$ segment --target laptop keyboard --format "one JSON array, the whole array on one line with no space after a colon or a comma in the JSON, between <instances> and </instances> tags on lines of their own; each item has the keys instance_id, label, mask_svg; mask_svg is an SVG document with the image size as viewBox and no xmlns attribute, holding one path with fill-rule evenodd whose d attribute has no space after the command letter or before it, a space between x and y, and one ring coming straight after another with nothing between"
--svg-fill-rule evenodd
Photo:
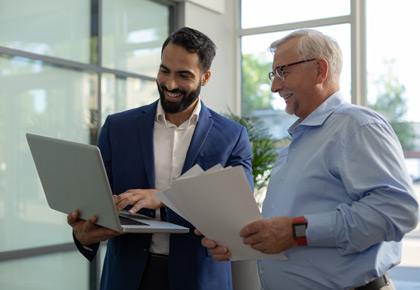
<instances>
[{"instance_id":1,"label":"laptop keyboard","mask_svg":"<svg viewBox=\"0 0 420 290\"><path fill-rule=\"evenodd\" d=\"M139 225L150 226L150 225L145 223L128 218L121 216L119 216L120 221L121 225Z\"/></svg>"}]
</instances>

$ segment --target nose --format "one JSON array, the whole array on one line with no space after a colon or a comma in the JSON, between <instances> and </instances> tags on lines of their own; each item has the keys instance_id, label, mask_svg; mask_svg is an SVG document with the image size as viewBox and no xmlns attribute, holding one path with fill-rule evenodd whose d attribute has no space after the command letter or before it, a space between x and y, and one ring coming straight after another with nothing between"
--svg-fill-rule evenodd
<instances>
[{"instance_id":1,"label":"nose","mask_svg":"<svg viewBox=\"0 0 420 290\"><path fill-rule=\"evenodd\" d=\"M178 88L178 86L175 76L176 75L170 74L167 78L165 82L165 85L169 91L171 91L177 88Z\"/></svg>"},{"instance_id":2,"label":"nose","mask_svg":"<svg viewBox=\"0 0 420 290\"><path fill-rule=\"evenodd\" d=\"M275 76L271 84L271 90L274 94L275 93L279 91L283 88L284 82L285 81L282 81L279 77Z\"/></svg>"}]
</instances>

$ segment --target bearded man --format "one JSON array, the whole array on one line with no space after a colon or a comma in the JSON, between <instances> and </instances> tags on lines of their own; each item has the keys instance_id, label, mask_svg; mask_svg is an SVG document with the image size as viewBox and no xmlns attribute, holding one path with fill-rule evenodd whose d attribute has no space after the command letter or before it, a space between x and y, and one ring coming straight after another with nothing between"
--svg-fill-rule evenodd
<instances>
[{"instance_id":1,"label":"bearded man","mask_svg":"<svg viewBox=\"0 0 420 290\"><path fill-rule=\"evenodd\" d=\"M201 237L195 235L193 226L159 201L154 194L196 164L205 170L219 163L223 166L243 166L252 188L251 151L247 132L244 127L218 114L206 107L200 99L200 88L207 84L211 76L210 67L215 54L215 45L205 34L190 28L183 28L169 35L162 47L161 62L157 76L157 87L161 98L149 105L108 116L100 133L98 143L115 198L117 210L128 209L130 213L139 213L191 228L189 234L122 234L97 226L95 216L86 221L79 219L77 210L68 215L68 223L73 229L74 240L81 253L90 260L94 258L101 242L107 240L107 250L101 280L101 289L175 289L190 290L209 289L232 289L231 267L229 262L219 263L212 259L207 249L201 245Z\"/></svg>"}]
</instances>

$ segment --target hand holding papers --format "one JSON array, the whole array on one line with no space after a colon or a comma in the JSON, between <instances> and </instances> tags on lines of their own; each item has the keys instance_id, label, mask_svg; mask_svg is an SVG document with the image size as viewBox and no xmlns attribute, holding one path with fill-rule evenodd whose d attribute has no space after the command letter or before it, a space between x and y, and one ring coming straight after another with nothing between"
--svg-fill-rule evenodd
<instances>
[{"instance_id":1,"label":"hand holding papers","mask_svg":"<svg viewBox=\"0 0 420 290\"><path fill-rule=\"evenodd\" d=\"M220 245L228 247L232 253L231 260L262 259L287 259L282 253L273 255L264 254L251 248L250 246L243 244L242 239L239 235L240 230L246 225L262 218L261 214L256 203L247 179L241 166L224 168L219 165L204 172L198 165L196 165L175 181L167 188L154 195L178 214L190 222L202 233L210 239L214 240Z\"/></svg>"}]
</instances>

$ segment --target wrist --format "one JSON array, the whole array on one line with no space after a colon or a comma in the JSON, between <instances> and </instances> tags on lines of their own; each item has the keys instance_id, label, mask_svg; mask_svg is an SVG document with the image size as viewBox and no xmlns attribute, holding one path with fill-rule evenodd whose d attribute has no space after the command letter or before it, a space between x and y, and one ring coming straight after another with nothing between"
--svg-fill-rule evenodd
<instances>
[{"instance_id":1,"label":"wrist","mask_svg":"<svg viewBox=\"0 0 420 290\"><path fill-rule=\"evenodd\" d=\"M293 229L293 237L295 241L296 241L298 246L307 246L306 229L307 229L308 221L302 216L293 219L292 227Z\"/></svg>"}]
</instances>

